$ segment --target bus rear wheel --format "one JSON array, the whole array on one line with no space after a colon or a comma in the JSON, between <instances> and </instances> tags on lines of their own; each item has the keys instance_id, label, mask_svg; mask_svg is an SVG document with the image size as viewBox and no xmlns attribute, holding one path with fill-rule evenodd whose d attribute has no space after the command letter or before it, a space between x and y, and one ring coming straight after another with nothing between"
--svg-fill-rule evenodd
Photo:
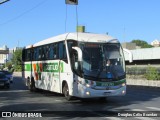
<instances>
[{"instance_id":1,"label":"bus rear wheel","mask_svg":"<svg viewBox=\"0 0 160 120\"><path fill-rule=\"evenodd\" d=\"M65 97L68 101L71 100L72 97L69 95L69 89L67 83L65 83L65 85L63 87L63 93Z\"/></svg>"},{"instance_id":2,"label":"bus rear wheel","mask_svg":"<svg viewBox=\"0 0 160 120\"><path fill-rule=\"evenodd\" d=\"M28 88L31 92L35 92L36 90L34 79L33 78L30 80L28 79L27 83L28 81Z\"/></svg>"}]
</instances>

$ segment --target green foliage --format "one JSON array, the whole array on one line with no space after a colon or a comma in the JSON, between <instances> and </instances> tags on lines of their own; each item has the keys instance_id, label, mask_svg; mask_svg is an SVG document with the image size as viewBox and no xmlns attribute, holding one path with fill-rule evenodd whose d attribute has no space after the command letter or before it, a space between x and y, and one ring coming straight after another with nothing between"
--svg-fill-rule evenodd
<instances>
[{"instance_id":1,"label":"green foliage","mask_svg":"<svg viewBox=\"0 0 160 120\"><path fill-rule=\"evenodd\" d=\"M146 41L141 40L137 39L139 40L133 40L130 42L135 43L136 43L137 46L141 46L143 48L150 48L154 46L148 44Z\"/></svg>"},{"instance_id":2,"label":"green foliage","mask_svg":"<svg viewBox=\"0 0 160 120\"><path fill-rule=\"evenodd\" d=\"M126 68L126 73L130 75L140 75L145 73L143 72L146 72L143 68L133 67L131 68Z\"/></svg>"},{"instance_id":3,"label":"green foliage","mask_svg":"<svg viewBox=\"0 0 160 120\"><path fill-rule=\"evenodd\" d=\"M9 68L8 69L9 71L12 67L12 62L7 62L5 67Z\"/></svg>"},{"instance_id":4,"label":"green foliage","mask_svg":"<svg viewBox=\"0 0 160 120\"><path fill-rule=\"evenodd\" d=\"M11 60L13 64L15 72L16 71L22 71L22 49L20 49L16 50L13 54L13 58Z\"/></svg>"},{"instance_id":5,"label":"green foliage","mask_svg":"<svg viewBox=\"0 0 160 120\"><path fill-rule=\"evenodd\" d=\"M149 67L146 72L145 76L147 80L160 80L160 76L157 68L153 67Z\"/></svg>"},{"instance_id":6,"label":"green foliage","mask_svg":"<svg viewBox=\"0 0 160 120\"><path fill-rule=\"evenodd\" d=\"M1 66L0 65L0 70L3 70L4 66L5 65Z\"/></svg>"},{"instance_id":7,"label":"green foliage","mask_svg":"<svg viewBox=\"0 0 160 120\"><path fill-rule=\"evenodd\" d=\"M12 68L8 70L11 74L12 73L14 72L14 68Z\"/></svg>"},{"instance_id":8,"label":"green foliage","mask_svg":"<svg viewBox=\"0 0 160 120\"><path fill-rule=\"evenodd\" d=\"M139 79L144 78L148 80L160 80L160 68L157 68L149 66L147 67L136 67L126 68L126 74L130 76L130 77L133 76L131 77L141 78Z\"/></svg>"}]
</instances>

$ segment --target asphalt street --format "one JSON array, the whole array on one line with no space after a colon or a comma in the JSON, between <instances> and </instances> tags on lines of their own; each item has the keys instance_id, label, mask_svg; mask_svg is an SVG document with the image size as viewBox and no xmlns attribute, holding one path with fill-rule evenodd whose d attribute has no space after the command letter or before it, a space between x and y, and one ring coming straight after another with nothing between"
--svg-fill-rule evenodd
<instances>
[{"instance_id":1,"label":"asphalt street","mask_svg":"<svg viewBox=\"0 0 160 120\"><path fill-rule=\"evenodd\" d=\"M36 118L39 119L43 119L47 120L54 119L71 119L75 120L82 119L80 120L101 119L110 119L114 120L125 119L137 119L144 120L142 119L154 120L158 119L157 115L160 115L160 88L151 88L131 86L127 86L127 92L126 96L120 97L110 97L105 101L101 101L98 99L90 99L83 101L79 99L75 98L74 100L68 101L64 98L64 96L59 94L45 91L31 92L29 91L22 80L22 78L17 76L14 76L13 83L10 89L0 89L0 109L1 113L4 112L15 112L23 114L23 116L17 117L15 113L14 118L0 118L2 119L23 119L21 117L24 119L25 115L29 113L24 113L26 112L33 112L38 114L36 115L40 115L41 112L42 114L42 118ZM25 118L25 119L36 119L31 117L32 118Z\"/></svg>"}]
</instances>

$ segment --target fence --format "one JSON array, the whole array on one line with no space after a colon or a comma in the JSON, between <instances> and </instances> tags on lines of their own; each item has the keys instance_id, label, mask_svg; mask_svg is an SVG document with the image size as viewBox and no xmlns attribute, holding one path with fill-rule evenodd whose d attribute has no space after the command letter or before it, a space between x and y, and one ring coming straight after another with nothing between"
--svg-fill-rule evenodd
<instances>
[{"instance_id":1,"label":"fence","mask_svg":"<svg viewBox=\"0 0 160 120\"><path fill-rule=\"evenodd\" d=\"M137 67L133 67L131 68L127 68L126 70L127 76L126 74L127 84L130 85L143 86L156 87L160 87L160 68L152 67L139 68Z\"/></svg>"},{"instance_id":2,"label":"fence","mask_svg":"<svg viewBox=\"0 0 160 120\"><path fill-rule=\"evenodd\" d=\"M149 80L160 80L160 68L152 67L148 67L142 68L135 67L131 68L127 68L126 70L127 78L132 79L141 79L146 80L144 79Z\"/></svg>"}]
</instances>

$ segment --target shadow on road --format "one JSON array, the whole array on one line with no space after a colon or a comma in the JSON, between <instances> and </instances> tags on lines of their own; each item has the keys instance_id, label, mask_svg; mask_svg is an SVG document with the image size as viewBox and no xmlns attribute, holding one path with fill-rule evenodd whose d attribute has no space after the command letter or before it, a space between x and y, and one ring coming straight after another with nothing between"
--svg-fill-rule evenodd
<instances>
[{"instance_id":1,"label":"shadow on road","mask_svg":"<svg viewBox=\"0 0 160 120\"><path fill-rule=\"evenodd\" d=\"M126 96L118 97L110 97L105 101L101 101L97 99L89 99L85 101L82 102L81 100L77 99L75 99L71 101L66 101L62 95L50 92L45 91L33 92L33 93L27 90L27 88L21 78L17 77L14 80L14 82L9 90L5 90L1 89L0 92L0 96L1 102L0 107L0 111L61 111L62 114L65 111L72 111L74 115L74 111L81 111L80 114L82 111L82 115L86 111L90 111L94 112L99 111L103 112L118 108L122 106L128 106L134 104L138 104L142 102L149 101L156 98L160 97L160 89L146 88L139 87L133 86L128 86L127 88L127 92ZM60 114L57 112L55 112L51 114Z\"/></svg>"}]
</instances>

